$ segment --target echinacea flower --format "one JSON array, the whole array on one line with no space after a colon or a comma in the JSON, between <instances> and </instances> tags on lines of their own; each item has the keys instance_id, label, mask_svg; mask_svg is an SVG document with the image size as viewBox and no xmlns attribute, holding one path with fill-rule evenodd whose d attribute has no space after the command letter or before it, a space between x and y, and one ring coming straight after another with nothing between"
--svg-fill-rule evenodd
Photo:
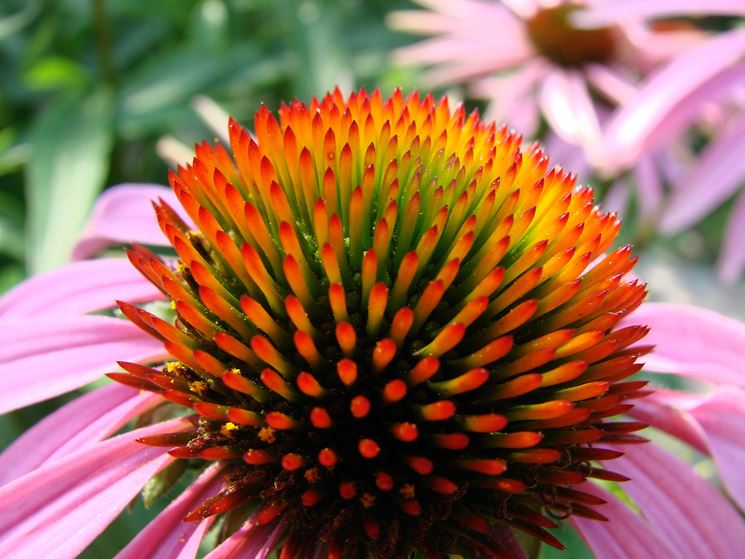
<instances>
[{"instance_id":1,"label":"echinacea flower","mask_svg":"<svg viewBox=\"0 0 745 559\"><path fill-rule=\"evenodd\" d=\"M221 146L198 145L194 162L169 175L173 194L151 187L157 221L173 252L158 255L139 245L127 252L131 263L148 281L138 281L122 259L84 260L21 285L0 300L0 318L4 339L0 404L7 410L84 385L117 360L124 370L107 375L120 383L95 390L55 412L0 455L0 555L16 557L72 557L84 549L147 483L162 488L188 470L199 477L121 552L120 557L194 557L204 535L218 523L223 540L207 557L266 557L275 549L281 558L430 556L525 557L513 529L560 548L562 544L549 530L568 517L599 557L732 557L745 543L745 529L738 514L711 484L664 450L634 434L646 424L623 417L646 392L644 381L630 380L650 347L638 344L648 331L632 318L647 290L628 274L635 261L628 246L609 252L621 223L594 205L591 190L550 162L538 146L522 148L519 136L430 97L353 93L347 100L337 91L307 106L297 101L279 110L279 121L264 107L255 116L255 139L234 120L229 127L232 156ZM80 257L136 235L142 244L161 245L148 223L132 233L124 229L143 194L132 187L106 192L76 253ZM631 477L627 490L643 517L606 490ZM121 301L112 316L86 314L108 308L115 295ZM108 439L136 416L138 428Z\"/></svg>"},{"instance_id":2,"label":"echinacea flower","mask_svg":"<svg viewBox=\"0 0 745 559\"><path fill-rule=\"evenodd\" d=\"M626 0L580 2L555 0L460 0L456 1L416 0L432 11L402 11L392 13L388 21L394 29L432 36L416 44L398 49L393 58L401 63L433 66L425 78L431 85L470 82L473 93L491 101L486 117L508 122L531 137L537 130L541 113L554 132L567 142L581 147L592 165L603 165L601 126L609 111L632 97L640 79L660 63L700 42L706 35L690 24L650 25L652 18L720 13L716 2L677 0L654 9L626 9ZM623 17L605 18L609 13L623 12ZM647 7L661 3L645 2Z\"/></svg>"}]
</instances>

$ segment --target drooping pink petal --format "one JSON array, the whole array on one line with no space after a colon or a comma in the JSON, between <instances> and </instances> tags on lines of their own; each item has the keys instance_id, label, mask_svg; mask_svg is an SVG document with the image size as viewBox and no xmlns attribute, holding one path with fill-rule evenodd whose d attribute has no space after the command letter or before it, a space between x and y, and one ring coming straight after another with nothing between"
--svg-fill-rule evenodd
<instances>
[{"instance_id":1,"label":"drooping pink petal","mask_svg":"<svg viewBox=\"0 0 745 559\"><path fill-rule=\"evenodd\" d=\"M166 357L162 344L127 321L109 317L95 316L72 317L0 318L0 332L4 341L0 348L0 377L3 389L0 393L0 414L64 393L87 384L115 368L115 360L135 361L155 361Z\"/></svg>"},{"instance_id":2,"label":"drooping pink petal","mask_svg":"<svg viewBox=\"0 0 745 559\"><path fill-rule=\"evenodd\" d=\"M641 216L647 219L653 218L657 216L663 199L663 186L658 172L656 168L656 162L654 157L650 154L645 154L640 157L638 162L633 171L639 199L639 209Z\"/></svg>"},{"instance_id":3,"label":"drooping pink petal","mask_svg":"<svg viewBox=\"0 0 745 559\"><path fill-rule=\"evenodd\" d=\"M738 388L730 387L717 390L697 406L691 409L690 413L705 434L707 445L716 464L720 476L729 493L741 509L745 511L745 476L743 476L743 466L745 462L745 392Z\"/></svg>"},{"instance_id":4,"label":"drooping pink petal","mask_svg":"<svg viewBox=\"0 0 745 559\"><path fill-rule=\"evenodd\" d=\"M62 316L79 315L116 306L115 299L134 303L163 298L162 294L134 268L126 258L107 258L102 259L75 262L31 278L18 285L0 298L0 316L46 316L58 315Z\"/></svg>"},{"instance_id":5,"label":"drooping pink petal","mask_svg":"<svg viewBox=\"0 0 745 559\"><path fill-rule=\"evenodd\" d=\"M177 419L126 433L64 457L32 472L0 488L0 556L18 559L36 559L40 557L52 557L63 559L76 557L127 505L137 494L148 479L173 460L165 448L149 447L136 442L137 438L148 435L178 431L190 425L185 419Z\"/></svg>"},{"instance_id":6,"label":"drooping pink petal","mask_svg":"<svg viewBox=\"0 0 745 559\"><path fill-rule=\"evenodd\" d=\"M664 390L657 389L647 397L634 401L634 408L628 413L633 417L674 437L690 445L697 450L703 453L708 453L706 437L697 421L688 412L677 407L667 398L663 397Z\"/></svg>"},{"instance_id":7,"label":"drooping pink petal","mask_svg":"<svg viewBox=\"0 0 745 559\"><path fill-rule=\"evenodd\" d=\"M690 93L740 60L745 50L745 30L735 29L704 42L699 46L676 58L669 64L653 74L640 89L635 99L627 104L613 116L606 129L604 151L609 154L613 154L619 166L630 165L647 146L647 140Z\"/></svg>"},{"instance_id":8,"label":"drooping pink petal","mask_svg":"<svg viewBox=\"0 0 745 559\"><path fill-rule=\"evenodd\" d=\"M733 96L738 88L745 82L745 63L740 63L724 69L690 92L670 109L665 119L659 123L647 137L645 143L648 149L656 149L663 146L668 147L672 139L678 138L688 128L701 120L703 111L708 107L715 106ZM683 174L674 181L673 188L685 186L681 181Z\"/></svg>"},{"instance_id":9,"label":"drooping pink petal","mask_svg":"<svg viewBox=\"0 0 745 559\"><path fill-rule=\"evenodd\" d=\"M577 71L552 70L544 80L539 99L543 113L553 130L567 142L581 145L590 160L599 146L601 136L599 119L583 77Z\"/></svg>"},{"instance_id":10,"label":"drooping pink petal","mask_svg":"<svg viewBox=\"0 0 745 559\"><path fill-rule=\"evenodd\" d=\"M113 244L132 243L148 245L168 245L167 240L158 225L152 205L152 202L161 198L177 211L182 213L181 207L172 191L164 186L143 184L124 184L106 190L97 200L90 219L80 239L74 248L72 257L78 260L92 257L106 247Z\"/></svg>"},{"instance_id":11,"label":"drooping pink petal","mask_svg":"<svg viewBox=\"0 0 745 559\"><path fill-rule=\"evenodd\" d=\"M638 506L656 533L676 550L674 554L662 556L684 559L730 559L738 556L745 547L745 524L738 513L713 485L696 474L691 467L655 444L646 444L637 446L613 463L614 470L632 479L622 487Z\"/></svg>"},{"instance_id":12,"label":"drooping pink petal","mask_svg":"<svg viewBox=\"0 0 745 559\"><path fill-rule=\"evenodd\" d=\"M395 29L417 33L432 34L432 38L395 50L392 59L398 64L415 64L436 65L423 77L429 84L451 83L512 67L525 61L533 55L534 50L527 38L524 25L509 9L499 3L476 0L463 0L457 3L437 0L419 0L420 4L430 8L436 12L411 11L392 12L387 19L389 25ZM496 28L500 29L499 33L492 32Z\"/></svg>"},{"instance_id":13,"label":"drooping pink petal","mask_svg":"<svg viewBox=\"0 0 745 559\"><path fill-rule=\"evenodd\" d=\"M47 416L28 430L9 446L0 456L0 485L7 483L35 469L49 461L94 445L103 439L115 432L130 420L163 400L155 394L145 393L129 387L112 383L81 396Z\"/></svg>"},{"instance_id":14,"label":"drooping pink petal","mask_svg":"<svg viewBox=\"0 0 745 559\"><path fill-rule=\"evenodd\" d=\"M745 235L745 191L744 190L736 202L729 216L725 231L719 259L717 266L720 278L726 283L733 284L738 280L745 270Z\"/></svg>"},{"instance_id":15,"label":"drooping pink petal","mask_svg":"<svg viewBox=\"0 0 745 559\"><path fill-rule=\"evenodd\" d=\"M207 469L200 477L191 484L162 512L153 520L117 555L115 559L193 559L196 555L201 541L212 522L214 516L198 522L184 522L184 517L207 499L215 495L221 490L223 482L219 475L221 467L217 464Z\"/></svg>"},{"instance_id":16,"label":"drooping pink petal","mask_svg":"<svg viewBox=\"0 0 745 559\"><path fill-rule=\"evenodd\" d=\"M471 89L474 95L491 100L483 119L489 121L495 121L499 124L504 123L530 137L537 131L539 120L538 108L534 96L533 91L546 70L547 63L541 59L525 63L520 69L505 75L487 77L476 82Z\"/></svg>"},{"instance_id":17,"label":"drooping pink petal","mask_svg":"<svg viewBox=\"0 0 745 559\"><path fill-rule=\"evenodd\" d=\"M745 4L740 0L625 0L618 2L595 3L592 7L578 11L573 18L574 24L586 27L600 27L619 24L619 22L687 16L691 17L719 15L745 15Z\"/></svg>"},{"instance_id":18,"label":"drooping pink petal","mask_svg":"<svg viewBox=\"0 0 745 559\"><path fill-rule=\"evenodd\" d=\"M258 525L253 516L237 531L208 554L204 559L245 559L249 558L260 559L266 559L282 533L283 524L279 521L263 525Z\"/></svg>"},{"instance_id":19,"label":"drooping pink petal","mask_svg":"<svg viewBox=\"0 0 745 559\"><path fill-rule=\"evenodd\" d=\"M642 517L636 514L625 504L621 502L614 496L590 483L586 483L579 487L583 491L590 493L607 501L598 511L608 517L609 522L600 522L576 516L571 516L571 522L591 549L597 559L636 559L669 558L677 557L667 541L660 537Z\"/></svg>"},{"instance_id":20,"label":"drooping pink petal","mask_svg":"<svg viewBox=\"0 0 745 559\"><path fill-rule=\"evenodd\" d=\"M584 72L590 84L615 104L623 105L629 102L637 92L637 88L622 76L621 72L603 64L590 63L585 67Z\"/></svg>"},{"instance_id":21,"label":"drooping pink petal","mask_svg":"<svg viewBox=\"0 0 745 559\"><path fill-rule=\"evenodd\" d=\"M681 179L670 200L660 225L662 231L672 233L680 231L694 224L726 201L745 181L745 157L741 157L745 150L745 113L722 134L715 138L705 149L692 169Z\"/></svg>"},{"instance_id":22,"label":"drooping pink petal","mask_svg":"<svg viewBox=\"0 0 745 559\"><path fill-rule=\"evenodd\" d=\"M661 303L649 303L642 306L633 313L632 323L650 326L651 330L643 343L656 345L655 350L644 358L646 362L645 369L653 372L681 374L709 382L745 386L745 324L710 310L693 306Z\"/></svg>"}]
</instances>

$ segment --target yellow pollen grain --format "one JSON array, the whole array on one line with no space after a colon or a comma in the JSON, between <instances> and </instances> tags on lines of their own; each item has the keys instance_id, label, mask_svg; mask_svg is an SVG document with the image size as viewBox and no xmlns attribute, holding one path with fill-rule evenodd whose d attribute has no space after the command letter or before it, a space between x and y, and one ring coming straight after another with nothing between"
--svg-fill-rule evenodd
<instances>
[{"instance_id":1,"label":"yellow pollen grain","mask_svg":"<svg viewBox=\"0 0 745 559\"><path fill-rule=\"evenodd\" d=\"M202 396L208 388L207 382L202 381L194 381L189 384L191 390L196 393L200 396Z\"/></svg>"},{"instance_id":2,"label":"yellow pollen grain","mask_svg":"<svg viewBox=\"0 0 745 559\"><path fill-rule=\"evenodd\" d=\"M413 499L415 496L415 489L414 485L410 484L406 484L401 487L400 492L400 493L404 498L409 499Z\"/></svg>"},{"instance_id":3,"label":"yellow pollen grain","mask_svg":"<svg viewBox=\"0 0 745 559\"><path fill-rule=\"evenodd\" d=\"M167 371L167 372L172 373L180 372L181 367L181 363L177 361L170 361L166 363L165 367Z\"/></svg>"},{"instance_id":4,"label":"yellow pollen grain","mask_svg":"<svg viewBox=\"0 0 745 559\"><path fill-rule=\"evenodd\" d=\"M175 300L171 300L170 303L170 308L175 311L177 308L177 306Z\"/></svg>"},{"instance_id":5,"label":"yellow pollen grain","mask_svg":"<svg viewBox=\"0 0 745 559\"><path fill-rule=\"evenodd\" d=\"M360 501L363 507L366 508L370 508L374 506L376 500L375 496L371 495L371 494L366 492L361 496Z\"/></svg>"},{"instance_id":6,"label":"yellow pollen grain","mask_svg":"<svg viewBox=\"0 0 745 559\"><path fill-rule=\"evenodd\" d=\"M220 431L223 435L229 438L232 438L235 431L236 431L240 428L237 425L231 422L228 422L221 426Z\"/></svg>"},{"instance_id":7,"label":"yellow pollen grain","mask_svg":"<svg viewBox=\"0 0 745 559\"><path fill-rule=\"evenodd\" d=\"M264 442L270 444L275 442L276 438L274 429L270 427L264 427L258 432L258 437Z\"/></svg>"},{"instance_id":8,"label":"yellow pollen grain","mask_svg":"<svg viewBox=\"0 0 745 559\"><path fill-rule=\"evenodd\" d=\"M320 475L317 468L312 468L305 471L304 476L307 482L311 484L314 484L320 481Z\"/></svg>"}]
</instances>

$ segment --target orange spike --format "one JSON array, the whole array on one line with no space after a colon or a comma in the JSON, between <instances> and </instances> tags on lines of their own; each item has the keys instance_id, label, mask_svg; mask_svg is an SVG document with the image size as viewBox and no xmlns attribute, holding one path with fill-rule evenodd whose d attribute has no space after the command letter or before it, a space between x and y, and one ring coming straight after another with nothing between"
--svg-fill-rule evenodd
<instances>
[{"instance_id":1,"label":"orange spike","mask_svg":"<svg viewBox=\"0 0 745 559\"><path fill-rule=\"evenodd\" d=\"M391 428L392 435L397 439L403 442L412 442L418 438L418 429L416 425L412 423L396 423Z\"/></svg>"},{"instance_id":2,"label":"orange spike","mask_svg":"<svg viewBox=\"0 0 745 559\"><path fill-rule=\"evenodd\" d=\"M288 401L294 401L297 395L290 386L279 373L272 369L266 368L260 374L260 379L265 386Z\"/></svg>"},{"instance_id":3,"label":"orange spike","mask_svg":"<svg viewBox=\"0 0 745 559\"><path fill-rule=\"evenodd\" d=\"M370 413L371 404L368 398L362 395L358 395L353 398L350 403L350 410L352 414L355 418L360 419L365 417Z\"/></svg>"},{"instance_id":4,"label":"orange spike","mask_svg":"<svg viewBox=\"0 0 745 559\"><path fill-rule=\"evenodd\" d=\"M374 440L365 438L359 441L358 446L359 453L365 458L369 459L373 459L378 455L380 451L380 447Z\"/></svg>"},{"instance_id":5,"label":"orange spike","mask_svg":"<svg viewBox=\"0 0 745 559\"><path fill-rule=\"evenodd\" d=\"M357 378L357 366L355 362L349 359L342 359L337 364L337 373L341 381L347 386L353 385Z\"/></svg>"},{"instance_id":6,"label":"orange spike","mask_svg":"<svg viewBox=\"0 0 745 559\"><path fill-rule=\"evenodd\" d=\"M296 377L296 383L301 392L306 395L311 397L318 398L324 395L325 391L313 375L307 372L303 371Z\"/></svg>"},{"instance_id":7,"label":"orange spike","mask_svg":"<svg viewBox=\"0 0 745 559\"><path fill-rule=\"evenodd\" d=\"M426 346L415 352L415 355L429 357L439 357L446 353L458 345L465 335L466 328L463 324L455 323L447 326L441 330L432 342Z\"/></svg>"},{"instance_id":8,"label":"orange spike","mask_svg":"<svg viewBox=\"0 0 745 559\"><path fill-rule=\"evenodd\" d=\"M388 286L384 283L377 283L371 288L368 304L367 332L370 337L374 337L378 331L381 325L388 300Z\"/></svg>"},{"instance_id":9,"label":"orange spike","mask_svg":"<svg viewBox=\"0 0 745 559\"><path fill-rule=\"evenodd\" d=\"M342 322L337 324L335 329L337 341L344 355L349 356L353 355L356 348L356 341L357 337L353 326L348 322Z\"/></svg>"},{"instance_id":10,"label":"orange spike","mask_svg":"<svg viewBox=\"0 0 745 559\"><path fill-rule=\"evenodd\" d=\"M326 409L319 407L314 407L310 413L310 420L313 426L318 429L325 429L329 428L332 424L331 418Z\"/></svg>"},{"instance_id":11,"label":"orange spike","mask_svg":"<svg viewBox=\"0 0 745 559\"><path fill-rule=\"evenodd\" d=\"M395 342L389 338L386 338L377 342L372 354L373 370L376 374L385 369L391 362L395 356L397 350Z\"/></svg>"},{"instance_id":12,"label":"orange spike","mask_svg":"<svg viewBox=\"0 0 745 559\"><path fill-rule=\"evenodd\" d=\"M332 449L328 448L325 448L318 452L318 462L327 469L331 469L338 462L338 458L336 453Z\"/></svg>"},{"instance_id":13,"label":"orange spike","mask_svg":"<svg viewBox=\"0 0 745 559\"><path fill-rule=\"evenodd\" d=\"M446 400L442 400L429 404L418 406L418 412L422 419L429 421L443 421L448 419L454 415L456 411L456 406L452 401Z\"/></svg>"},{"instance_id":14,"label":"orange spike","mask_svg":"<svg viewBox=\"0 0 745 559\"><path fill-rule=\"evenodd\" d=\"M399 379L395 379L387 383L384 387L382 393L384 401L388 404L398 402L404 398L408 390L405 382Z\"/></svg>"}]
</instances>

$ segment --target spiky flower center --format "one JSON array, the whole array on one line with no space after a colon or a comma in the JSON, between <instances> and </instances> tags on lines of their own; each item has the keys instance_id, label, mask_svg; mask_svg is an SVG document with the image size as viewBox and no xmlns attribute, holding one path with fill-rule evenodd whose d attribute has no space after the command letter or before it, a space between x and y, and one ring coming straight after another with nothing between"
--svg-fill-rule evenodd
<instances>
[{"instance_id":1,"label":"spiky flower center","mask_svg":"<svg viewBox=\"0 0 745 559\"><path fill-rule=\"evenodd\" d=\"M617 47L617 37L616 30L610 27L591 29L583 29L575 27L571 22L570 16L582 6L574 4L569 4L539 10L527 22L528 37L541 54L558 65L569 67L579 67L592 62L601 63L608 62L615 54Z\"/></svg>"},{"instance_id":2,"label":"spiky flower center","mask_svg":"<svg viewBox=\"0 0 745 559\"><path fill-rule=\"evenodd\" d=\"M226 489L191 514L190 520L224 512L232 523L252 513L259 524L275 523L282 531L282 557L406 557L414 551L494 555L500 548L499 529L511 525L560 547L546 528L556 525L548 516L603 517L592 508L601 501L572 487L589 477L622 480L598 462L621 454L589 443L635 441L636 423L605 421L627 410L644 383L620 382L640 368L635 361L645 348L628 349L646 333L640 326L614 329L619 320L643 300L645 287L624 277L634 263L628 246L602 257L618 233L619 221L594 206L591 189L574 187L574 177L557 168L548 170L548 159L536 145L521 151L520 136L428 97L355 93L345 100L338 91L308 106L297 102L279 109L279 121L264 107L256 114L254 139L234 120L230 125L232 157L220 146L199 145L194 163L171 175L172 188L197 228L192 230L167 204L157 203L158 221L179 257L175 269L140 247L129 253L134 265L170 298L177 317L173 324L125 303L120 307L133 322L162 340L175 361L157 369L126 363L116 380L161 393L168 400L196 411L192 432L148 438L145 443L173 446L172 455L193 461L220 460L228 472Z\"/></svg>"}]
</instances>

